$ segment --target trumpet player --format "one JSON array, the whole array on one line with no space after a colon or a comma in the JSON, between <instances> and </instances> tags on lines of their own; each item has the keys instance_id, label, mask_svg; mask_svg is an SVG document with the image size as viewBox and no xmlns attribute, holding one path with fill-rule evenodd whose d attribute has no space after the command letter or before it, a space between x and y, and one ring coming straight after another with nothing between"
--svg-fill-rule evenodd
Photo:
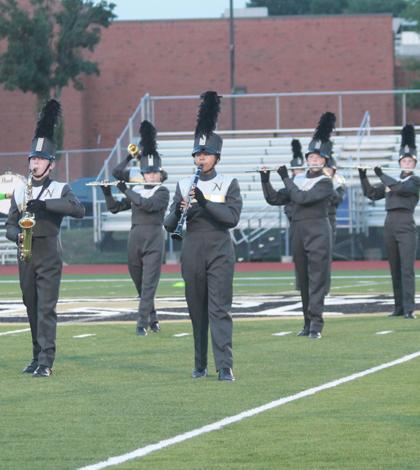
<instances>
[{"instance_id":1,"label":"trumpet player","mask_svg":"<svg viewBox=\"0 0 420 470\"><path fill-rule=\"evenodd\" d=\"M181 261L182 275L185 282L185 292L194 335L194 368L192 374L193 380L208 376L208 331L210 327L215 364L219 380L233 381L232 326L232 318L230 312L232 300L232 289L235 259L234 247L230 237L229 230L237 225L242 207L242 200L237 179L218 174L215 168L221 157L222 145L222 138L214 132L220 107L220 98L215 91L208 91L201 95L202 101L199 109L193 151L194 164L202 168L196 188L189 178L178 182L169 215L165 219L164 224L167 232L173 232L182 216L183 211L187 211L186 222L186 233L182 243ZM192 196L192 204L188 204L188 194Z\"/></svg>"},{"instance_id":2,"label":"trumpet player","mask_svg":"<svg viewBox=\"0 0 420 470\"><path fill-rule=\"evenodd\" d=\"M116 187L124 194L124 198L118 202L112 195L110 186L101 186L105 197L107 208L113 213L132 209L132 224L128 239L128 266L130 275L134 283L140 298L136 331L138 336L146 336L149 326L151 331L156 333L160 332L160 327L154 301L159 281L164 252L163 218L169 203L169 191L165 186L152 184L163 182L166 178L166 172L162 169L161 158L157 150L156 137L156 129L149 121L145 120L140 124L140 169L146 184L142 186L134 186L129 189L125 183L129 178L130 171L126 168L134 155L130 154L113 170L113 176L120 180Z\"/></svg>"},{"instance_id":3,"label":"trumpet player","mask_svg":"<svg viewBox=\"0 0 420 470\"><path fill-rule=\"evenodd\" d=\"M309 145L306 157L309 168L308 172L302 177L291 179L285 166L279 167L279 172L293 205L293 257L298 278L298 282L301 294L304 318L304 325L298 336L308 337L312 339L320 339L324 323L323 318L324 300L328 290L330 281L331 249L331 227L328 217L328 210L333 191L333 185L330 177L324 174L323 168L331 157L332 150L331 133L335 126L335 115L328 112L322 115L317 128Z\"/></svg>"},{"instance_id":4,"label":"trumpet player","mask_svg":"<svg viewBox=\"0 0 420 470\"><path fill-rule=\"evenodd\" d=\"M24 373L30 374L34 377L47 377L51 375L56 353L56 329L57 323L56 306L58 299L62 268L62 259L61 248L58 237L63 216L82 218L85 212L84 206L77 199L68 184L55 181L49 177L55 165L55 146L53 138L54 128L60 114L60 104L54 99L48 101L42 110L35 132L29 157L30 178L26 186L17 188L13 195L6 225L7 230L6 235L8 239L18 244L20 285L29 320L32 339L32 361L23 369ZM33 227L28 231L24 227L28 224L23 223L22 217Z\"/></svg>"},{"instance_id":5,"label":"trumpet player","mask_svg":"<svg viewBox=\"0 0 420 470\"><path fill-rule=\"evenodd\" d=\"M399 153L399 165L401 169L400 178L394 178L384 173L381 167L375 167L374 171L382 183L372 186L366 174L366 169L359 168L359 174L364 195L373 201L385 198L385 208L387 212L384 227L384 240L391 272L395 307L391 317L403 316L407 319L415 319L415 271L414 266L416 257L417 237L416 225L413 214L419 199L420 183L420 177L413 175L417 162L417 154L415 138L415 131L413 125L405 125L401 132L401 145Z\"/></svg>"}]
</instances>

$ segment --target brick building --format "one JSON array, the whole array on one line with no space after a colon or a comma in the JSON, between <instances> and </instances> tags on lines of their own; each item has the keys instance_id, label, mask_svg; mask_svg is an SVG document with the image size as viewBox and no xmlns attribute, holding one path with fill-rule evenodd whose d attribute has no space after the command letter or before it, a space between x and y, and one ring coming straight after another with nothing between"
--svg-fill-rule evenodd
<instances>
[{"instance_id":1,"label":"brick building","mask_svg":"<svg viewBox=\"0 0 420 470\"><path fill-rule=\"evenodd\" d=\"M65 149L111 147L145 92L155 95L195 95L207 89L215 89L221 93L229 93L230 84L229 65L229 24L227 19L201 20L118 21L102 33L102 39L93 56L101 70L101 76L85 78L86 89L82 92L66 89L62 98L65 122ZM356 15L352 16L241 18L235 24L237 84L250 93L394 89L394 61L392 23L391 15ZM31 95L0 90L0 152L25 151L29 148L34 128L34 114L35 102ZM281 128L307 127L313 128L321 111L328 109L337 112L337 98L292 99L288 98L281 101ZM390 96L344 98L344 116L346 125L358 126L365 110L371 111L373 125L389 125L394 123L395 108L394 99ZM197 102L158 104L156 108L156 124L159 130L192 130L194 126ZM237 128L252 129L274 127L274 109L272 101L246 99L237 103ZM92 158L85 158L72 168L73 177L96 174L99 162ZM230 128L230 106L225 102L220 122L220 128Z\"/></svg>"}]
</instances>

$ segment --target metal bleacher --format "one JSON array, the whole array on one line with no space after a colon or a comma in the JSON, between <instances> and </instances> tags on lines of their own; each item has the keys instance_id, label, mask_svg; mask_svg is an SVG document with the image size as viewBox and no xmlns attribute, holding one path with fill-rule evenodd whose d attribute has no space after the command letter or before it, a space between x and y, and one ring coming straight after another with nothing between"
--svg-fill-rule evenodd
<instances>
[{"instance_id":1,"label":"metal bleacher","mask_svg":"<svg viewBox=\"0 0 420 470\"><path fill-rule=\"evenodd\" d=\"M3 223L1 221L0 226L0 265L11 264L16 264L17 260L17 248L16 244L6 239L6 230Z\"/></svg>"},{"instance_id":2,"label":"metal bleacher","mask_svg":"<svg viewBox=\"0 0 420 470\"><path fill-rule=\"evenodd\" d=\"M236 177L239 181L244 204L240 222L238 228L235 232L234 241L240 242L246 239L254 240L271 228L287 227L287 221L279 207L269 206L264 200L258 172L247 172L261 166L273 167L289 163L291 156L291 141L294 135L283 137L270 136L246 138L224 138L222 157L217 167L219 172ZM385 215L384 201L379 201L371 206L361 193L357 165L373 167L377 165L387 165L397 161L400 136L396 134L373 134L365 136L362 141L355 131L338 130L339 135L334 136L334 151L338 166L353 166L353 170L343 169L339 172L346 178L347 192L347 200L338 216L338 226L347 228L351 231L361 232L368 226L382 226ZM163 164L169 176L165 184L173 196L178 180L193 174L194 168L191 153L192 139L171 139L158 141L158 148L162 156ZM99 215L101 232L128 231L130 227L130 212L120 213L115 215L105 212L103 199L98 191L97 196L97 214ZM280 177L273 171L271 179L273 186L279 189L283 186ZM310 138L309 132L305 135L297 135L301 142L303 149L307 148ZM369 173L372 183L378 182L373 172Z\"/></svg>"}]
</instances>

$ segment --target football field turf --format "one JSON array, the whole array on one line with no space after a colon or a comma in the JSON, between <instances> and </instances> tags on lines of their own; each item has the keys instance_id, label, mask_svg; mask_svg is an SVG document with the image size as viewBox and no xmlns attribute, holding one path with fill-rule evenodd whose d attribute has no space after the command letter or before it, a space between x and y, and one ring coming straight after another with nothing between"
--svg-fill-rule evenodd
<instances>
[{"instance_id":1,"label":"football field turf","mask_svg":"<svg viewBox=\"0 0 420 470\"><path fill-rule=\"evenodd\" d=\"M191 380L193 342L189 321L162 321L162 333L136 337L134 322L94 323L61 323L58 328L58 352L53 376L49 379L35 379L19 372L30 359L30 335L25 324L0 324L0 427L1 469L75 469L105 461L111 456L120 456L119 469L155 468L196 469L221 468L244 469L322 469L418 469L420 460L420 356L410 356L410 360L331 387L322 387L335 380L420 352L420 320L405 320L380 314L327 317L322 341L296 337L302 318L252 319L234 318L234 372L237 379L234 383L219 382L209 353L209 378ZM67 276L63 279L84 281L62 283L62 296L99 297L108 297L135 294L127 276ZM235 294L279 293L293 291L293 273L239 273L235 278ZM197 432L197 436L167 447L162 444L143 457L125 461L128 453L166 440L287 397L295 397L267 410L207 433ZM333 293L389 292L389 279L383 271L368 273L346 273L333 280ZM160 285L159 295L182 295L183 291L179 275L166 275ZM0 282L1 299L19 298L18 285ZM296 395L319 386L317 393ZM112 281L99 282L102 277Z\"/></svg>"}]
</instances>

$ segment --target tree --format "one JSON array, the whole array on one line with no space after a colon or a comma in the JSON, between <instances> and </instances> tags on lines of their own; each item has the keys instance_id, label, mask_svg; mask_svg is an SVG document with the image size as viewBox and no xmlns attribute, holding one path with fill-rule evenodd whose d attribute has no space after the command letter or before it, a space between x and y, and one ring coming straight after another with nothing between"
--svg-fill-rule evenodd
<instances>
[{"instance_id":1,"label":"tree","mask_svg":"<svg viewBox=\"0 0 420 470\"><path fill-rule=\"evenodd\" d=\"M95 2L90 0L30 0L28 7L23 9L15 0L0 0L0 39L7 42L7 49L0 57L0 81L8 91L19 90L34 93L37 98L38 110L49 97L60 98L62 89L72 83L77 90L83 90L83 83L80 78L84 75L99 74L99 69L96 63L84 58L83 54L85 50L93 51L100 40L101 28L107 28L115 17L113 11L115 5L106 1Z\"/></svg>"},{"instance_id":2,"label":"tree","mask_svg":"<svg viewBox=\"0 0 420 470\"><path fill-rule=\"evenodd\" d=\"M266 6L270 15L292 15L325 14L346 14L369 13L382 13L386 12L391 13L395 16L399 15L406 7L410 0L298 0L251 0L247 3L247 7L257 7ZM418 3L417 0L413 0L414 3Z\"/></svg>"}]
</instances>

